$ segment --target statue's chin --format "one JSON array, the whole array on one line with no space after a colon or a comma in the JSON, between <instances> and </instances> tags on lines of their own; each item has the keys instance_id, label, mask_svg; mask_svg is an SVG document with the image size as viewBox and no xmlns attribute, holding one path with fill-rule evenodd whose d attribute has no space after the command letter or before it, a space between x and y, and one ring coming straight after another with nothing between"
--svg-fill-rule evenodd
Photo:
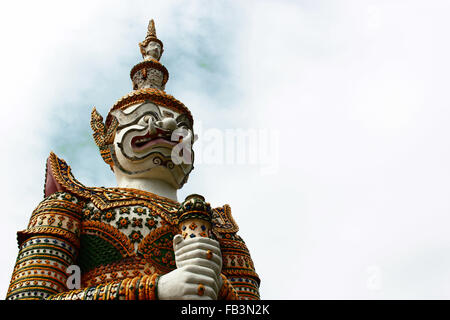
<instances>
[{"instance_id":1,"label":"statue's chin","mask_svg":"<svg viewBox=\"0 0 450 320\"><path fill-rule=\"evenodd\" d=\"M116 150L115 172L128 177L128 179L156 179L164 181L176 188L181 188L193 166L184 164L176 165L171 161L171 148L153 148L149 154L145 158L137 160L130 160L130 155L126 156L120 150Z\"/></svg>"},{"instance_id":2,"label":"statue's chin","mask_svg":"<svg viewBox=\"0 0 450 320\"><path fill-rule=\"evenodd\" d=\"M170 172L170 170L165 167L161 166L156 166L145 172L137 174L131 175L127 175L128 179L141 179L158 180L163 181L167 183L173 187L177 189L181 187L180 186L181 181L177 181L176 177Z\"/></svg>"}]
</instances>

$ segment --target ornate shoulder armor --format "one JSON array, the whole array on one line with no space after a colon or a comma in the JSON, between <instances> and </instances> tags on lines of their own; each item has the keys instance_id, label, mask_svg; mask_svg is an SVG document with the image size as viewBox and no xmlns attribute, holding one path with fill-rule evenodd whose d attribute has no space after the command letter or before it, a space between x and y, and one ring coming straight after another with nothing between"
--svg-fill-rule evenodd
<instances>
[{"instance_id":1,"label":"ornate shoulder armor","mask_svg":"<svg viewBox=\"0 0 450 320\"><path fill-rule=\"evenodd\" d=\"M71 169L64 160L59 158L52 152L51 152L48 158L47 163L47 168L45 188L45 197L57 191L64 191L69 192L79 197L86 199L90 199L92 194L92 188L86 187L76 179L72 174Z\"/></svg>"},{"instance_id":2,"label":"ornate shoulder armor","mask_svg":"<svg viewBox=\"0 0 450 320\"><path fill-rule=\"evenodd\" d=\"M45 235L54 236L66 240L74 246L78 248L79 244L80 223L82 208L84 203L74 196L66 192L57 192L45 198L37 207L33 212L28 225L27 229L17 232L17 237L19 248L24 241L33 236L38 235Z\"/></svg>"},{"instance_id":3,"label":"ornate shoulder armor","mask_svg":"<svg viewBox=\"0 0 450 320\"><path fill-rule=\"evenodd\" d=\"M173 208L178 204L169 199L147 192L135 189L117 188L91 187L85 186L76 179L72 174L71 169L64 160L59 158L52 152L48 158L46 186L45 189L46 195L52 192L64 190L69 192L83 199L91 201L99 210L106 210L118 207L136 205L142 205L147 207L161 216L171 224L176 224L176 210Z\"/></svg>"},{"instance_id":4,"label":"ornate shoulder armor","mask_svg":"<svg viewBox=\"0 0 450 320\"><path fill-rule=\"evenodd\" d=\"M259 299L259 288L260 280L258 275L255 271L255 268L249 251L244 241L237 233L239 229L231 214L231 210L229 205L213 209L213 220L215 224L213 231L219 241L222 253L223 264L222 273L228 278L238 294L240 299Z\"/></svg>"},{"instance_id":5,"label":"ornate shoulder armor","mask_svg":"<svg viewBox=\"0 0 450 320\"><path fill-rule=\"evenodd\" d=\"M52 152L47 160L46 175L44 193L44 199L32 213L27 229L18 232L17 236L19 248L23 242L32 237L38 235L42 235L53 236L67 241L75 247L79 247L79 238L81 214L84 203L84 199L71 189L64 184L61 178L61 168L68 168L64 161L61 162Z\"/></svg>"},{"instance_id":6,"label":"ornate shoulder armor","mask_svg":"<svg viewBox=\"0 0 450 320\"><path fill-rule=\"evenodd\" d=\"M222 207L214 208L213 211L213 216L212 218L214 223L214 227L213 232L215 233L223 234L235 233L239 231L239 228L232 216L230 206L227 204Z\"/></svg>"},{"instance_id":7,"label":"ornate shoulder armor","mask_svg":"<svg viewBox=\"0 0 450 320\"><path fill-rule=\"evenodd\" d=\"M66 290L67 267L75 263L78 254L81 217L83 202L70 193L62 191L56 191L44 199L33 212L27 228L17 233L19 251L7 295L7 299L41 299L46 298L55 293Z\"/></svg>"}]
</instances>

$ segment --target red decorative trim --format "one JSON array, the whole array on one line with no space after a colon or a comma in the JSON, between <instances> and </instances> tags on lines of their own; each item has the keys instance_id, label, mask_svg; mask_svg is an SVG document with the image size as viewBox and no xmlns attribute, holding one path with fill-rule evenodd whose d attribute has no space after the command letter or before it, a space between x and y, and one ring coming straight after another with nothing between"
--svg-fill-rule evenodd
<instances>
[{"instance_id":1,"label":"red decorative trim","mask_svg":"<svg viewBox=\"0 0 450 320\"><path fill-rule=\"evenodd\" d=\"M45 185L44 196L47 197L54 193L59 191L63 191L63 187L57 182L53 174L53 170L51 168L51 163L50 156L47 160L46 165L46 178Z\"/></svg>"}]
</instances>

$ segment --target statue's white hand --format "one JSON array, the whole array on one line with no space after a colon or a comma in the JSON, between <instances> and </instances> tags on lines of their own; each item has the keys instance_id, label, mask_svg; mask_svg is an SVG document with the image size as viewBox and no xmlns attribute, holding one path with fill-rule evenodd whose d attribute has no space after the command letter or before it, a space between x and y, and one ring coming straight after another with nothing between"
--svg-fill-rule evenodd
<instances>
[{"instance_id":1,"label":"statue's white hand","mask_svg":"<svg viewBox=\"0 0 450 320\"><path fill-rule=\"evenodd\" d=\"M205 266L213 270L219 279L222 267L222 259L220 245L218 241L209 238L199 237L183 240L180 234L174 237L174 251L177 268L190 264Z\"/></svg>"},{"instance_id":2,"label":"statue's white hand","mask_svg":"<svg viewBox=\"0 0 450 320\"><path fill-rule=\"evenodd\" d=\"M176 235L173 242L177 269L170 272L160 277L158 284L158 299L163 300L168 300L187 299L191 300L202 299L210 299L215 300L222 285L222 279L220 275L222 265L222 261L220 247L218 242L212 239L199 237L185 240L179 235Z\"/></svg>"},{"instance_id":3,"label":"statue's white hand","mask_svg":"<svg viewBox=\"0 0 450 320\"><path fill-rule=\"evenodd\" d=\"M160 277L157 291L159 300L213 300L217 299L218 288L215 279L215 274L210 268L194 265L187 265L176 269ZM201 295L199 295L199 286L203 285L203 290Z\"/></svg>"}]
</instances>

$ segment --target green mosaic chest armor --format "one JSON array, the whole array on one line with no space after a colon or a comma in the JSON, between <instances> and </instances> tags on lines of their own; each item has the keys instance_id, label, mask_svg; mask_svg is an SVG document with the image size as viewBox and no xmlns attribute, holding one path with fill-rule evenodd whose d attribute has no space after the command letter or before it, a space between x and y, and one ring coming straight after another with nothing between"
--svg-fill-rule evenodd
<instances>
[{"instance_id":1,"label":"green mosaic chest armor","mask_svg":"<svg viewBox=\"0 0 450 320\"><path fill-rule=\"evenodd\" d=\"M175 268L175 264L172 246L173 237L177 233L176 220L177 203L162 205L156 201L149 200L145 205L118 205L102 210L95 206L93 202L87 202L82 211L82 217L80 239L80 253L77 261L83 274L83 285L87 286L110 280L125 278L131 275L166 273Z\"/></svg>"}]
</instances>

